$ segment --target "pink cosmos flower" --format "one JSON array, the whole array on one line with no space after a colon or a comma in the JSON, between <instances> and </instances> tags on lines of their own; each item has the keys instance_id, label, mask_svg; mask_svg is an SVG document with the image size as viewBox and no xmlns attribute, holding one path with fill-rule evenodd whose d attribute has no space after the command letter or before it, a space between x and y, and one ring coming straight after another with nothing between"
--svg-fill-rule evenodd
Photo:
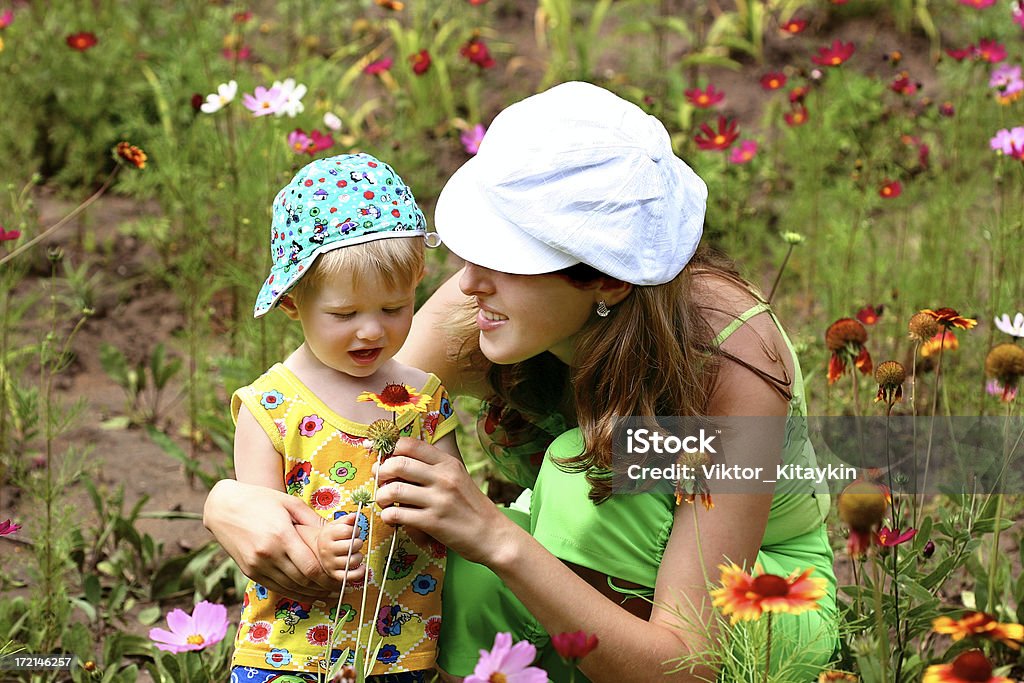
<instances>
[{"instance_id":1,"label":"pink cosmos flower","mask_svg":"<svg viewBox=\"0 0 1024 683\"><path fill-rule=\"evenodd\" d=\"M14 15L12 9L6 9L0 16L0 29L6 28L12 23Z\"/></svg>"},{"instance_id":2,"label":"pink cosmos flower","mask_svg":"<svg viewBox=\"0 0 1024 683\"><path fill-rule=\"evenodd\" d=\"M990 141L990 148L998 153L1017 158L1024 158L1024 126L1019 126L1012 129L1000 129Z\"/></svg>"},{"instance_id":3,"label":"pink cosmos flower","mask_svg":"<svg viewBox=\"0 0 1024 683\"><path fill-rule=\"evenodd\" d=\"M1008 402L1012 401L1016 398L1018 391L1016 387L1011 389L1007 392L1004 386L996 379L990 379L986 385L986 390L989 395L1000 396L1004 402Z\"/></svg>"},{"instance_id":4,"label":"pink cosmos flower","mask_svg":"<svg viewBox=\"0 0 1024 683\"><path fill-rule=\"evenodd\" d=\"M480 145L483 140L486 130L482 124L477 124L472 128L467 130L460 135L460 139L466 152L471 155L475 155L478 151Z\"/></svg>"},{"instance_id":5,"label":"pink cosmos flower","mask_svg":"<svg viewBox=\"0 0 1024 683\"><path fill-rule=\"evenodd\" d=\"M170 631L158 628L151 629L149 633L150 639L158 649L174 653L202 650L221 641L225 636L228 624L227 611L224 605L210 603L205 600L195 605L192 615L187 614L180 609L175 609L168 613L166 618Z\"/></svg>"},{"instance_id":6,"label":"pink cosmos flower","mask_svg":"<svg viewBox=\"0 0 1024 683\"><path fill-rule=\"evenodd\" d=\"M256 116L263 116L277 113L285 101L279 88L274 88L268 89L262 86L257 86L253 95L245 93L243 97L243 104L248 109Z\"/></svg>"},{"instance_id":7,"label":"pink cosmos flower","mask_svg":"<svg viewBox=\"0 0 1024 683\"><path fill-rule=\"evenodd\" d=\"M334 145L333 137L329 134L324 134L317 130L313 130L307 135L302 129L298 128L289 133L287 140L290 148L297 153L303 153L313 156L320 151L330 148Z\"/></svg>"},{"instance_id":8,"label":"pink cosmos flower","mask_svg":"<svg viewBox=\"0 0 1024 683\"><path fill-rule=\"evenodd\" d=\"M378 75L383 73L389 71L393 64L393 59L389 57L385 57L371 62L363 69L363 73L370 75Z\"/></svg>"},{"instance_id":9,"label":"pink cosmos flower","mask_svg":"<svg viewBox=\"0 0 1024 683\"><path fill-rule=\"evenodd\" d=\"M1024 30L1024 1L1018 0L1012 4L1012 20L1016 23Z\"/></svg>"},{"instance_id":10,"label":"pink cosmos flower","mask_svg":"<svg viewBox=\"0 0 1024 683\"><path fill-rule=\"evenodd\" d=\"M0 242L16 240L21 236L21 232L18 230L6 230L0 225Z\"/></svg>"},{"instance_id":11,"label":"pink cosmos flower","mask_svg":"<svg viewBox=\"0 0 1024 683\"><path fill-rule=\"evenodd\" d=\"M974 55L975 53L975 46L973 44L961 49L945 49L946 54L958 62Z\"/></svg>"},{"instance_id":12,"label":"pink cosmos flower","mask_svg":"<svg viewBox=\"0 0 1024 683\"><path fill-rule=\"evenodd\" d=\"M997 63L1005 60L1007 56L1005 45L996 42L992 40L981 39L975 49L975 58L992 63Z\"/></svg>"},{"instance_id":13,"label":"pink cosmos flower","mask_svg":"<svg viewBox=\"0 0 1024 683\"><path fill-rule=\"evenodd\" d=\"M22 528L21 525L16 524L10 519L0 522L0 536L4 536L11 535L17 532Z\"/></svg>"},{"instance_id":14,"label":"pink cosmos flower","mask_svg":"<svg viewBox=\"0 0 1024 683\"><path fill-rule=\"evenodd\" d=\"M757 142L753 140L743 140L730 150L729 161L734 164L745 164L752 160L756 155L758 148Z\"/></svg>"},{"instance_id":15,"label":"pink cosmos flower","mask_svg":"<svg viewBox=\"0 0 1024 683\"><path fill-rule=\"evenodd\" d=\"M249 60L252 54L251 47L244 45L236 50L231 48L226 48L222 49L221 53L224 58L230 61L245 61Z\"/></svg>"},{"instance_id":16,"label":"pink cosmos flower","mask_svg":"<svg viewBox=\"0 0 1024 683\"><path fill-rule=\"evenodd\" d=\"M995 4L995 0L960 0L960 4L969 6L978 9L982 9L987 8Z\"/></svg>"},{"instance_id":17,"label":"pink cosmos flower","mask_svg":"<svg viewBox=\"0 0 1024 683\"><path fill-rule=\"evenodd\" d=\"M535 647L527 641L521 641L513 645L511 635L507 633L496 633L494 645L490 652L483 650L473 673L465 679L465 683L488 683L492 681L503 680L509 683L547 683L547 674L540 668L529 666L534 660L536 653Z\"/></svg>"}]
</instances>

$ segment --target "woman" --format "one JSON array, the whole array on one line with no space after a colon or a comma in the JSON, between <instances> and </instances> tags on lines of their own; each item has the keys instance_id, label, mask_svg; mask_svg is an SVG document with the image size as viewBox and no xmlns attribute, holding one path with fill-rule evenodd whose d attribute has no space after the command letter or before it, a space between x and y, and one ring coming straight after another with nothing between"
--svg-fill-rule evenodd
<instances>
[{"instance_id":1,"label":"woman","mask_svg":"<svg viewBox=\"0 0 1024 683\"><path fill-rule=\"evenodd\" d=\"M613 418L624 416L804 416L802 379L790 344L771 311L727 263L697 250L704 217L707 187L674 153L665 127L637 107L591 84L567 83L513 105L496 117L477 155L453 176L439 197L435 225L443 240L467 265L421 308L400 361L438 373L452 395L470 395L486 401L478 431L499 468L532 491L510 510L499 510L480 492L463 467L421 442L405 439L380 470L382 485L376 496L383 520L426 532L452 549L446 582L439 666L455 677L471 674L479 649L489 647L497 630L534 641L553 680L565 680L545 634L585 630L603 643L579 667L591 681L663 680L667 661L703 649L705 636L683 626L672 611L689 611L691 620L711 621L705 576L717 577L717 565L727 560L780 575L811 567L828 582L820 610L778 620L778 661L804 662L798 681L814 677L835 647L836 611L832 557L823 523L829 502L823 493L716 495L714 509L697 516L666 494L613 495L607 472L612 465ZM291 525L317 524L306 510L268 492L221 481L207 500L206 523L246 573L271 587L313 596L332 587ZM780 462L815 465L807 435L777 419L771 432L749 430L723 435L730 464L770 469ZM673 675L676 681L709 680L711 669ZM470 331L453 322L467 307L476 323ZM433 343L440 329L448 335L448 349Z\"/></svg>"}]
</instances>

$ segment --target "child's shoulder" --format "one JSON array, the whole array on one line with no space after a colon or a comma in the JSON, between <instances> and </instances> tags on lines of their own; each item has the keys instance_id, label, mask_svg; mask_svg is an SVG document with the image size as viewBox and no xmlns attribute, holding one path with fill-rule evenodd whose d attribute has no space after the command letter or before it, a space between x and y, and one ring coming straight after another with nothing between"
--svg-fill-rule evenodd
<instances>
[{"instance_id":1,"label":"child's shoulder","mask_svg":"<svg viewBox=\"0 0 1024 683\"><path fill-rule=\"evenodd\" d=\"M420 389L424 387L432 374L419 369L393 361L392 367L388 369L391 377L389 381L400 382L416 389Z\"/></svg>"}]
</instances>

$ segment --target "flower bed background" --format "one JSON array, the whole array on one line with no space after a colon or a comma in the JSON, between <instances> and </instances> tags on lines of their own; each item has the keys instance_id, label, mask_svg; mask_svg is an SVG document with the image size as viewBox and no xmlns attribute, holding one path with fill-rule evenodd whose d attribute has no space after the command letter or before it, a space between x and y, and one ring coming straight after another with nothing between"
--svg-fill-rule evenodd
<instances>
[{"instance_id":1,"label":"flower bed background","mask_svg":"<svg viewBox=\"0 0 1024 683\"><path fill-rule=\"evenodd\" d=\"M296 329L277 316L253 322L249 311L266 265L266 229L272 196L308 158L364 149L388 159L413 186L428 216L443 182L475 149L496 111L561 80L588 79L629 98L664 121L678 151L710 184L707 241L731 254L772 299L801 354L812 414L1022 415L1013 385L1024 371L989 354L1001 342L1021 346L1024 303L1024 80L1024 13L1019 2L898 0L685 2L681 0L440 0L253 3L67 1L54 4L0 3L0 98L5 104L0 179L0 525L0 636L0 651L71 652L79 657L73 680L125 680L206 676L197 656L160 657L145 634L171 606L237 601L241 577L202 529L198 516L207 487L230 472L231 425L224 398L294 346ZM927 666L949 664L974 641L950 641L932 630L934 617L977 609L1008 625L1024 619L1019 496L938 496L911 518L886 513L887 536L871 537L883 520L871 522L864 559L848 559L849 520L831 523L846 610L843 658L834 667L873 680L921 680ZM907 322L920 310L948 307L980 322L972 331L948 327L908 342ZM905 401L896 404L894 385L873 405L876 383L863 376L865 347L876 365L891 358L906 367ZM989 642L984 655L1007 676L1023 676L1018 649ZM502 493L472 437L461 440L470 467L498 498ZM433 253L423 297L459 265L441 249ZM208 649L204 665L223 672L227 647Z\"/></svg>"}]
</instances>

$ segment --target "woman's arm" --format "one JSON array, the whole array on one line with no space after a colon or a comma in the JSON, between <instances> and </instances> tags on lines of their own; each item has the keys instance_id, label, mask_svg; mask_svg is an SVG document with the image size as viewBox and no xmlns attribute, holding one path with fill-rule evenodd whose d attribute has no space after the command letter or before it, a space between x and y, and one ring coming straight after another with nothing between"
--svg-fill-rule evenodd
<instances>
[{"instance_id":1,"label":"woman's arm","mask_svg":"<svg viewBox=\"0 0 1024 683\"><path fill-rule=\"evenodd\" d=\"M550 633L584 630L615 646L598 648L582 662L581 669L593 682L639 680L636 672L649 672L650 679L664 680L665 662L706 647L706 636L681 626L670 610L682 610L688 605L705 606L699 618L704 625L712 623L705 574L712 583L718 580L717 565L727 559L750 566L757 554L767 521L772 495L722 494L715 496L715 509L698 514L698 530L694 528L692 508L681 506L657 578L654 609L648 622L625 611L575 574L524 531L501 514L452 460L416 440L402 439L393 458L381 466L381 478L390 482L381 488L376 501L384 507L399 501L402 507L385 509L381 516L386 522L413 525L450 546L469 560L485 564L497 574ZM785 416L787 404L768 385L743 368L727 361L720 372L719 388L711 407L716 414ZM730 454L729 465L773 467L778 461L784 433L784 420L780 419L775 433L766 434L764 428L731 435L723 445ZM713 678L713 669L675 674L670 679L686 682ZM698 562L697 536L699 532L705 564Z\"/></svg>"}]
</instances>

